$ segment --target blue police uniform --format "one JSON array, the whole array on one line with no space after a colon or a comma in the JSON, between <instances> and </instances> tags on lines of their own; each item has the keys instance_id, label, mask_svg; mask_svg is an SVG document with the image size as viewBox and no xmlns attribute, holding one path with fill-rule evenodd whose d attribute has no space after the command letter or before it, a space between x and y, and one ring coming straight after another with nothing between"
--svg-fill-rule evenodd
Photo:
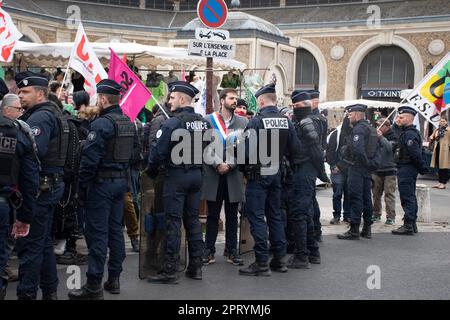
<instances>
[{"instance_id":1,"label":"blue police uniform","mask_svg":"<svg viewBox=\"0 0 450 320\"><path fill-rule=\"evenodd\" d=\"M166 167L167 173L164 181L163 196L164 208L166 219L166 242L162 270L157 276L148 278L148 282L165 283L173 283L177 281L177 269L179 261L179 254L181 243L181 229L183 221L187 234L189 257L189 263L186 276L199 280L201 279L202 254L204 249L201 226L199 219L199 207L201 194L202 176L202 161L194 161L195 143L203 143L194 139L195 133L202 133L208 129L209 125L200 114L195 113L193 107L185 106L174 111L172 117L164 121L156 134L156 140L151 143L147 171L151 177L155 177L161 164ZM179 142L172 141L173 135L178 128L180 132L188 133L191 140L191 150L183 150L183 160L179 163L172 158L172 150ZM194 86L182 81L170 83L169 91L183 93L193 97L199 92Z\"/></svg>"},{"instance_id":2,"label":"blue police uniform","mask_svg":"<svg viewBox=\"0 0 450 320\"><path fill-rule=\"evenodd\" d=\"M33 146L32 135L25 133L26 127L4 117L0 114L0 131L1 135L0 140L1 144L0 153L0 259L0 300L3 300L6 292L7 279L1 277L4 273L9 256L9 250L7 250L6 242L9 235L10 223L16 220L24 223L31 224L33 220L37 195L39 187L39 167L36 154ZM13 204L16 208L15 217L12 208ZM10 198L15 200L10 201ZM20 192L21 196L17 193Z\"/></svg>"},{"instance_id":3,"label":"blue police uniform","mask_svg":"<svg viewBox=\"0 0 450 320\"><path fill-rule=\"evenodd\" d=\"M346 239L348 240L359 239L359 228L361 221L361 213L364 220L364 226L361 235L367 238L371 238L371 229L373 209L371 190L371 171L369 167L369 161L372 157L376 147L377 139L375 130L375 136L372 135L373 131L369 128L369 124L367 120L362 119L354 123L350 134L347 138L344 154L344 160L349 166L348 170L347 181L351 210L351 227L349 231L337 237L340 239ZM348 112L365 112L367 106L358 104L347 107Z\"/></svg>"},{"instance_id":4,"label":"blue police uniform","mask_svg":"<svg viewBox=\"0 0 450 320\"><path fill-rule=\"evenodd\" d=\"M53 212L64 191L63 168L67 151L67 141L68 137L67 124L61 117L62 113L55 105L47 101L30 107L21 117L31 128L37 145L38 156L41 162L40 183L40 192L37 199L35 213L30 228L30 232L27 237L18 239L16 245L19 261L19 283L17 289L17 295L19 299L35 299L39 284L42 291L44 299L55 299L58 283L56 265L52 237ZM41 75L30 72L18 73L15 80L19 89L30 86L37 86L47 88L48 80Z\"/></svg>"},{"instance_id":5,"label":"blue police uniform","mask_svg":"<svg viewBox=\"0 0 450 320\"><path fill-rule=\"evenodd\" d=\"M321 124L315 123L311 114L311 107L294 107L294 116L293 121L299 141L299 147L292 156L291 166L294 172L293 182L293 186L289 191L290 209L288 218L294 233L295 245L294 254L288 262L288 267L295 268L309 268L309 262L320 263L320 254L315 235L312 207L315 197L315 184L318 171L315 164L323 160L323 152L320 143L318 126ZM310 94L299 91L294 91L292 95L292 101L294 104L301 101L310 100Z\"/></svg>"},{"instance_id":6,"label":"blue police uniform","mask_svg":"<svg viewBox=\"0 0 450 320\"><path fill-rule=\"evenodd\" d=\"M319 139L319 143L324 151L326 148L328 125L327 119L321 114L319 108L315 108L317 109L312 110L312 118L316 123L316 127L318 131ZM321 214L319 205L316 196L316 190L314 187L314 192L313 203L312 207L313 213L314 228L315 236L318 241L322 241L322 235L320 217ZM320 92L316 90L310 90L309 92L311 99L319 98ZM318 176L320 177L321 172L318 172Z\"/></svg>"},{"instance_id":7,"label":"blue police uniform","mask_svg":"<svg viewBox=\"0 0 450 320\"><path fill-rule=\"evenodd\" d=\"M103 299L103 292L101 286L107 254L109 247L108 274L108 281L104 283L104 288L112 293L120 293L119 277L122 271L122 264L125 258L125 246L123 234L123 227L124 197L127 187L128 170L132 156L133 142L137 139L135 127L128 117L123 114L119 105L112 105L102 110L97 118L91 123L89 132L81 154L79 181L80 196L85 206L85 236L89 251L88 260L87 283L82 289L69 292L69 299ZM104 79L97 84L97 94L120 95L121 86L112 80Z\"/></svg>"},{"instance_id":8,"label":"blue police uniform","mask_svg":"<svg viewBox=\"0 0 450 320\"><path fill-rule=\"evenodd\" d=\"M280 198L281 188L281 175L279 166L283 156L293 153L298 144L298 140L292 123L284 116L280 114L276 106L268 106L261 109L258 115L250 120L245 130L249 135L245 141L246 153L246 163L245 174L247 178L245 211L248 217L251 228L251 233L255 242L254 249L256 261L247 268L238 270L241 275L269 275L269 251L267 243L269 239L274 256L270 264L271 269L275 271L286 272L286 267L282 260L286 254L286 239L281 216L281 202ZM269 165L264 163L258 158L256 165L251 165L251 158L255 156L251 151L261 150L263 141L259 135L265 131L269 140L271 140L272 130L279 131L278 141L272 141L268 143L267 153L273 155L271 151L272 145L277 144L279 149L278 159L270 164L271 168L265 172ZM269 85L262 88L256 93L257 98L260 94L275 93L275 85ZM252 141L252 132L257 136ZM256 150L251 145L256 144ZM269 237L266 231L269 230Z\"/></svg>"},{"instance_id":9,"label":"blue police uniform","mask_svg":"<svg viewBox=\"0 0 450 320\"><path fill-rule=\"evenodd\" d=\"M412 235L417 232L417 228L416 224L418 208L416 194L416 182L418 173L425 174L428 170L422 155L422 140L420 134L413 124L405 127L400 127L400 132L398 145L395 154L395 159L398 165L397 177L398 181L398 188L402 207L405 213L404 218L404 225L397 229L392 231L393 234L402 235ZM415 115L417 111L409 107L401 107L397 110L399 114L408 113Z\"/></svg>"}]
</instances>

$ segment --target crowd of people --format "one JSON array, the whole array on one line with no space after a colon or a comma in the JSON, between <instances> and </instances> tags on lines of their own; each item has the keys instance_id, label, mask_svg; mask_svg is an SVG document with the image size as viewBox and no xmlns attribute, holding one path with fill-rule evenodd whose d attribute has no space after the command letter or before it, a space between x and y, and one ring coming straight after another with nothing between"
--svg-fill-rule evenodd
<instances>
[{"instance_id":1,"label":"crowd of people","mask_svg":"<svg viewBox=\"0 0 450 320\"><path fill-rule=\"evenodd\" d=\"M403 225L391 232L401 235L412 235L417 232L417 203L415 192L417 174L426 174L428 167L422 156L422 138L412 123L417 110L407 106L401 106L394 124L387 118L377 118L375 129L366 118L367 106L359 104L348 106L342 126L329 131L326 118L319 110L319 91L294 90L290 107L278 107L274 83L263 86L255 95L260 110L256 115L248 113L248 106L233 87L222 89L219 96L220 109L207 116L196 114L192 105L200 90L188 82L177 80L172 73L167 78L169 92L165 103L154 107L152 112L142 112L134 122L124 115L119 105L121 86L111 79L98 82L96 105L91 107L89 94L80 89L69 96L63 83L64 74L59 70L52 77L44 69L39 73L23 72L0 82L0 162L0 300L5 297L8 280L18 280L17 297L25 300L36 299L39 286L44 300L57 300L58 281L56 264L88 264L87 282L81 289L69 291L69 299L103 299L104 289L114 294L120 293L120 276L125 255L124 224L134 251L139 252L139 222L149 212L141 212L141 180L148 179L154 191L154 213L164 213L166 237L161 247L163 259L158 273L147 278L150 283L178 283L182 222L186 230L189 256L186 277L202 280L202 267L214 263L220 214L223 206L225 213L225 255L228 262L237 266L245 265L239 253L237 232L240 213L248 219L254 244L255 262L238 270L242 276L270 276L272 272L286 273L290 269L309 269L311 264L321 264L320 245L322 238L319 206L316 196L316 178L330 183L325 170L325 161L330 165L333 190L333 224L340 224L342 214L350 229L338 239L351 240L372 237L371 224L381 220L383 193L385 202L386 224L395 225L395 193L397 186L405 215ZM450 131L443 116L439 128L431 135L433 152L432 167L439 168L439 189L444 189L448 180ZM195 135L209 131L219 145L220 152L203 143L200 150L206 159L196 160L199 150L195 148ZM192 143L188 150L183 150L181 163L172 156L179 147L173 138L178 129L184 129ZM202 233L199 214L201 200L206 201L207 210L206 235ZM19 264L18 277L8 268L8 260L13 250L17 253ZM76 242L84 238L89 251L88 256L79 254ZM108 280L101 284L109 249ZM238 133L232 149L226 139ZM240 143L244 146L244 157L239 160ZM74 87L81 79L75 75L72 79Z\"/></svg>"}]
</instances>

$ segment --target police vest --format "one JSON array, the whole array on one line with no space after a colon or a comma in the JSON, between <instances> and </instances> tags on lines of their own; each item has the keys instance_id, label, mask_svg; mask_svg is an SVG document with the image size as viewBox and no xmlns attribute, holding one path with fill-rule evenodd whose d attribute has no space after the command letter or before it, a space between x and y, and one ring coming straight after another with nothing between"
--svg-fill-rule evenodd
<instances>
[{"instance_id":1,"label":"police vest","mask_svg":"<svg viewBox=\"0 0 450 320\"><path fill-rule=\"evenodd\" d=\"M42 107L38 110L43 110L51 112L57 120L58 131L58 135L50 139L48 149L45 158L40 160L43 167L64 167L66 159L69 139L70 130L69 125L65 116L58 110L56 105L50 104Z\"/></svg>"},{"instance_id":2,"label":"police vest","mask_svg":"<svg viewBox=\"0 0 450 320\"><path fill-rule=\"evenodd\" d=\"M124 115L115 113L111 113L101 116L106 118L112 122L114 127L114 136L107 142L106 153L104 159L105 162L125 163L129 163L132 157L134 138L136 129L134 123L131 122L129 118Z\"/></svg>"},{"instance_id":3,"label":"police vest","mask_svg":"<svg viewBox=\"0 0 450 320\"><path fill-rule=\"evenodd\" d=\"M309 115L300 121L295 121L294 124L296 132L300 142L299 150L293 156L293 164L300 164L309 161L317 161L317 156L312 153L313 147L319 147L319 150L321 150L320 140L318 132L317 123L314 123L313 115ZM323 149L321 155L323 159Z\"/></svg>"},{"instance_id":4,"label":"police vest","mask_svg":"<svg viewBox=\"0 0 450 320\"><path fill-rule=\"evenodd\" d=\"M172 116L180 120L181 124L181 129L188 130L190 137L190 150L188 150L189 154L188 155L184 154L185 149L180 152L180 156L183 160L181 164L176 164L172 162L170 166L173 167L191 168L192 167L201 167L203 161L197 161L203 158L203 151L205 147L205 143L203 141L203 135L209 127L208 121L207 123L201 115L194 113L177 113ZM197 154L200 150L196 150L196 145L197 144L201 143L201 154ZM195 141L196 137L201 139L201 141ZM194 133L201 133L201 135L196 134Z\"/></svg>"},{"instance_id":5,"label":"police vest","mask_svg":"<svg viewBox=\"0 0 450 320\"><path fill-rule=\"evenodd\" d=\"M376 129L370 125L367 121L361 121L356 125L360 125L364 127L365 150L366 156L369 161L375 158L377 150L378 141L378 137ZM340 149L344 152L343 159L352 162L356 161L355 160L355 154L353 144L351 140L352 138L352 133L346 138L345 148Z\"/></svg>"},{"instance_id":6,"label":"police vest","mask_svg":"<svg viewBox=\"0 0 450 320\"><path fill-rule=\"evenodd\" d=\"M13 121L2 116L0 116L0 185L1 187L17 185L20 167L20 160L16 152L16 148L17 144L19 128Z\"/></svg>"},{"instance_id":7,"label":"police vest","mask_svg":"<svg viewBox=\"0 0 450 320\"><path fill-rule=\"evenodd\" d=\"M420 133L416 128L412 127L408 127L406 130L402 131L399 137L399 142L395 151L395 156L394 154L395 161L401 164L406 164L411 162L412 160L409 153L407 149L407 141L403 141L404 137L404 136L408 130L410 130L414 131L416 136L418 139L419 146L422 146L422 139L420 135Z\"/></svg>"},{"instance_id":8,"label":"police vest","mask_svg":"<svg viewBox=\"0 0 450 320\"><path fill-rule=\"evenodd\" d=\"M262 122L263 126L263 130L267 131L267 153L265 154L272 156L272 131L274 130L278 130L278 141L273 141L273 142L279 146L278 164L280 164L287 147L287 143L289 138L289 122L287 117L282 115L279 113L273 113L269 114L259 114L254 116ZM261 138L260 131L258 134L258 163L260 166L261 162L259 157L260 153L260 144L262 143Z\"/></svg>"}]
</instances>

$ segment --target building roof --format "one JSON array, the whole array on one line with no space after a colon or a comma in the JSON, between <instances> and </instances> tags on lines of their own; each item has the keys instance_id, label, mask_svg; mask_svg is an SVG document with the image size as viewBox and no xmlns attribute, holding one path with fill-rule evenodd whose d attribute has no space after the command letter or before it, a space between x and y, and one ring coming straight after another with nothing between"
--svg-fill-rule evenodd
<instances>
[{"instance_id":1,"label":"building roof","mask_svg":"<svg viewBox=\"0 0 450 320\"><path fill-rule=\"evenodd\" d=\"M370 6L375 5L380 8L381 24L398 23L410 23L436 21L449 21L450 15L450 0L428 0L424 6L424 0L410 0L408 1L375 1L368 3L355 3L301 6L280 8L261 8L241 9L243 15L247 14L255 16L274 24L277 28L269 27L267 23L252 19L249 23L249 28L265 29L269 33L277 34L279 30L298 29L360 25L365 25L373 13L367 13ZM180 30L197 17L196 11L182 11L178 12L132 8L72 1L44 0L35 1L29 0L4 0L4 7L12 13L33 16L40 16L47 19L64 23L69 15L66 11L70 5L74 4L80 7L83 24L115 28L142 29L163 32Z\"/></svg>"}]
</instances>

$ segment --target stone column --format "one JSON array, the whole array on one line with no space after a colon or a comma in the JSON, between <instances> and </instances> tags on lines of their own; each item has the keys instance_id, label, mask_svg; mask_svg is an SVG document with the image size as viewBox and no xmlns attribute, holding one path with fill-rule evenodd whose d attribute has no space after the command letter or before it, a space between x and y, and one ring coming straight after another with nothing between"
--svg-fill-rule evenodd
<instances>
[{"instance_id":1,"label":"stone column","mask_svg":"<svg viewBox=\"0 0 450 320\"><path fill-rule=\"evenodd\" d=\"M146 1L144 0L140 0L139 4L139 8L141 9L145 9L146 7Z\"/></svg>"},{"instance_id":2,"label":"stone column","mask_svg":"<svg viewBox=\"0 0 450 320\"><path fill-rule=\"evenodd\" d=\"M280 7L285 7L286 5L286 0L280 0Z\"/></svg>"}]
</instances>

